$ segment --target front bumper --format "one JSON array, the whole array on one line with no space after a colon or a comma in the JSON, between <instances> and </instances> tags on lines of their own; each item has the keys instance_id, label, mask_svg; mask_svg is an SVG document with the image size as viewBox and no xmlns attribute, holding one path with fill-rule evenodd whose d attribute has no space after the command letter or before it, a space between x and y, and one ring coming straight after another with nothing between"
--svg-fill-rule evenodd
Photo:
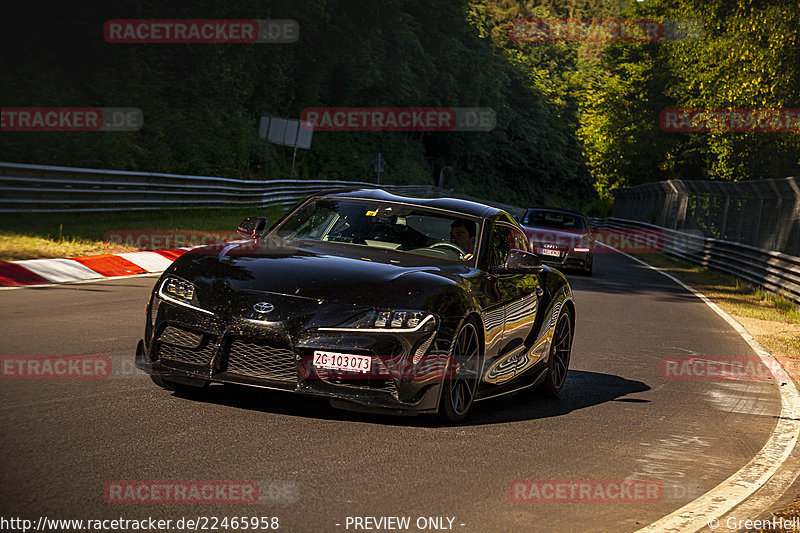
<instances>
[{"instance_id":1,"label":"front bumper","mask_svg":"<svg viewBox=\"0 0 800 533\"><path fill-rule=\"evenodd\" d=\"M209 316L198 317L192 310L162 302L158 309L155 326L146 328L145 338L137 346L135 362L137 367L152 376L186 385L203 385L209 383L229 383L278 390L328 399L335 407L366 411L406 414L432 413L437 411L444 377L448 369L449 335L457 324L455 320L443 320L434 332L410 334L301 331L287 331L285 324L266 323L258 324L242 320L225 321ZM312 363L315 350L371 356L372 370L365 374L317 369ZM414 354L423 354L417 365L413 365Z\"/></svg>"},{"instance_id":2,"label":"front bumper","mask_svg":"<svg viewBox=\"0 0 800 533\"><path fill-rule=\"evenodd\" d=\"M593 251L582 252L578 252L573 249L558 249L559 256L546 255L539 246L534 246L531 251L539 257L541 263L561 269L569 269L573 268L580 269L587 269L591 263L593 256Z\"/></svg>"}]
</instances>

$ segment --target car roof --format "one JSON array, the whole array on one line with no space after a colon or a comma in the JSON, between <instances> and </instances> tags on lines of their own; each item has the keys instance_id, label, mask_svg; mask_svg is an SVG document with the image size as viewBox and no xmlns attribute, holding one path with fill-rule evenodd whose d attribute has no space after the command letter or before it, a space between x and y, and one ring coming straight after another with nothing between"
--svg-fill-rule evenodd
<instances>
[{"instance_id":1,"label":"car roof","mask_svg":"<svg viewBox=\"0 0 800 533\"><path fill-rule=\"evenodd\" d=\"M355 188L351 189L338 189L319 192L319 196L342 198L350 198L398 202L407 204L441 209L478 217L489 218L504 211L494 207L477 202L453 198L427 198L403 195L376 188L372 189L366 188Z\"/></svg>"},{"instance_id":2,"label":"car roof","mask_svg":"<svg viewBox=\"0 0 800 533\"><path fill-rule=\"evenodd\" d=\"M574 215L582 217L586 216L583 213L576 211L563 208L542 206L544 207L531 207L526 210L526 214L532 211L548 211L557 212Z\"/></svg>"}]
</instances>

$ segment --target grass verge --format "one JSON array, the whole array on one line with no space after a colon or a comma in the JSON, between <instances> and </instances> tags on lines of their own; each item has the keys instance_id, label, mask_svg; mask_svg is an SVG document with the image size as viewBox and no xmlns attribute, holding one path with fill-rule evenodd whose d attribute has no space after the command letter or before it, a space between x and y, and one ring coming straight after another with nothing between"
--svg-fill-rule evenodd
<instances>
[{"instance_id":1,"label":"grass verge","mask_svg":"<svg viewBox=\"0 0 800 533\"><path fill-rule=\"evenodd\" d=\"M184 236L209 232L234 233L240 222L247 216L265 216L270 224L278 219L287 210L279 206L269 207L250 207L215 209L186 209L91 213L75 213L17 214L0 218L0 261L45 258L56 258L137 251L144 242L165 243L165 247L175 247L163 236L182 231ZM143 233L163 237L149 240L119 239L118 243L109 238L109 232L115 235ZM192 244L178 242L178 246Z\"/></svg>"}]
</instances>

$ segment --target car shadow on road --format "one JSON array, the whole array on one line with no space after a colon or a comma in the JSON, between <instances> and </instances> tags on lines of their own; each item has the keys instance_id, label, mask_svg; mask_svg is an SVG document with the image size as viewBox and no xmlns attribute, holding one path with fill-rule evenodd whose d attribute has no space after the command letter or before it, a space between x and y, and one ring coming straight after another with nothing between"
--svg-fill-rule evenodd
<instances>
[{"instance_id":1,"label":"car shadow on road","mask_svg":"<svg viewBox=\"0 0 800 533\"><path fill-rule=\"evenodd\" d=\"M527 389L504 396L475 403L470 418L459 424L450 424L432 415L410 416L399 416L354 412L332 408L326 400L284 392L246 387L229 387L213 386L203 390L188 392L174 392L176 396L242 409L260 411L268 413L326 420L411 427L437 427L481 425L540 419L565 415L574 411L613 401L636 403L650 403L647 399L629 398L625 396L651 390L645 383L610 374L570 369L566 382L559 398L542 398L533 390Z\"/></svg>"},{"instance_id":2,"label":"car shadow on road","mask_svg":"<svg viewBox=\"0 0 800 533\"><path fill-rule=\"evenodd\" d=\"M536 390L525 390L509 395L476 403L471 416L463 425L474 425L513 422L561 416L578 410L613 401L632 403L649 403L649 399L627 398L628 395L644 392L650 390L649 386L642 382L611 374L579 370L569 370L565 385L558 398L539 397Z\"/></svg>"}]
</instances>

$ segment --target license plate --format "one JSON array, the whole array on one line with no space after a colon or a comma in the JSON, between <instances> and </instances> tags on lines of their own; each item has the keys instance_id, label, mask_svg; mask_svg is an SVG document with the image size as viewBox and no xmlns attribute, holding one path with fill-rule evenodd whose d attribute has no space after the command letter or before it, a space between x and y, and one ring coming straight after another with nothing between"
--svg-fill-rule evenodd
<instances>
[{"instance_id":1,"label":"license plate","mask_svg":"<svg viewBox=\"0 0 800 533\"><path fill-rule=\"evenodd\" d=\"M330 370L334 370L369 373L371 367L371 357L358 355L319 351L314 351L313 365L318 368Z\"/></svg>"},{"instance_id":2,"label":"license plate","mask_svg":"<svg viewBox=\"0 0 800 533\"><path fill-rule=\"evenodd\" d=\"M540 254L549 256L560 257L560 252L556 250L544 249L540 249Z\"/></svg>"}]
</instances>

